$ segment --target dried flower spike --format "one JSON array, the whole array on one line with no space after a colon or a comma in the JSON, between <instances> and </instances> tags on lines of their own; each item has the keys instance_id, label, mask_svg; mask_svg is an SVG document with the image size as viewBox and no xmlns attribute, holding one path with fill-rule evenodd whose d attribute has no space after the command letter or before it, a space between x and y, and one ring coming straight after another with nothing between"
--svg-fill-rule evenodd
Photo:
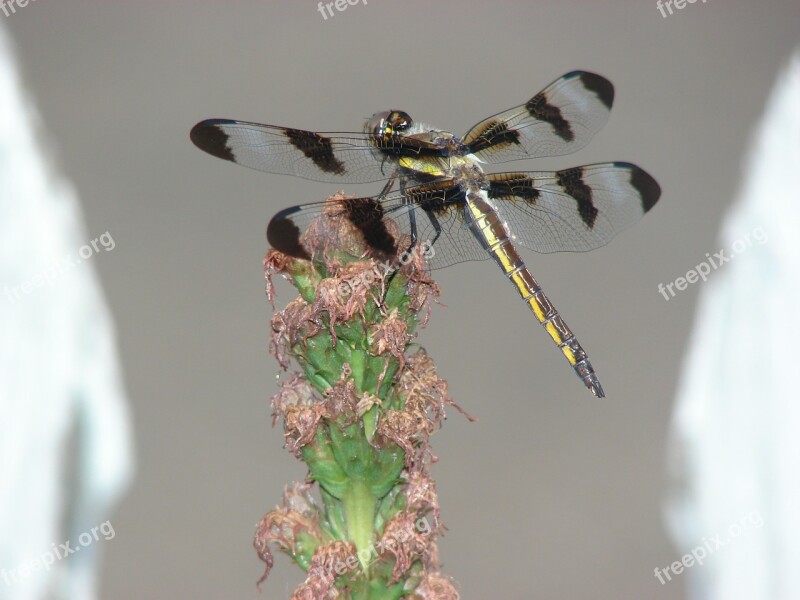
<instances>
[{"instance_id":1,"label":"dried flower spike","mask_svg":"<svg viewBox=\"0 0 800 600\"><path fill-rule=\"evenodd\" d=\"M422 600L457 600L460 596L451 580L439 572L436 540L443 530L434 483L427 470L434 459L429 443L430 435L441 426L447 405L454 405L429 356L421 349L410 351L417 327L427 321L430 304L440 292L426 271L423 253L412 253L412 260L399 261L397 256L370 256L358 232L347 219L336 219L332 214L322 214L300 238L312 260L297 259L271 250L264 259L268 296L273 301L272 277L278 273L291 281L301 295L272 317L272 350L284 370L295 360L301 371L287 377L272 400L273 419L283 424L286 447L309 466L309 482L287 485L281 505L266 515L257 526L254 545L266 568L262 582L274 564L270 546L288 554L308 575L295 591L292 600L352 599L365 600L417 599ZM344 197L330 198L332 207ZM313 490L318 490L320 501L315 500Z\"/></svg>"}]
</instances>

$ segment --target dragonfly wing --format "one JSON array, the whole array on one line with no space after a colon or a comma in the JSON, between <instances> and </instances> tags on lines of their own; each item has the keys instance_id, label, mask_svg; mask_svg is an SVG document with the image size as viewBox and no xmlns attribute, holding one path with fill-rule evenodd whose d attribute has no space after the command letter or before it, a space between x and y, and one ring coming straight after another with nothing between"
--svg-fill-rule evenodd
<instances>
[{"instance_id":1,"label":"dragonfly wing","mask_svg":"<svg viewBox=\"0 0 800 600\"><path fill-rule=\"evenodd\" d=\"M380 200L376 197L336 198L324 202L300 205L288 208L275 215L267 228L267 236L271 245L281 252L300 258L311 259L312 251L309 247L307 233L314 223L328 223L322 228L328 232L337 229L336 219L344 219L359 232L361 246L369 249L369 254L382 260L395 257L412 246L412 233L416 235L416 245L432 247L426 254L430 268L436 269L471 260L485 260L489 257L465 225L463 217L464 195L449 179L407 188L405 194L395 193Z\"/></svg>"},{"instance_id":2,"label":"dragonfly wing","mask_svg":"<svg viewBox=\"0 0 800 600\"><path fill-rule=\"evenodd\" d=\"M608 120L614 97L614 88L610 81L599 75L584 71L573 71L555 81L524 104L494 115L473 126L463 139L469 151L485 162L496 163L522 159L562 155L572 153L585 146Z\"/></svg>"},{"instance_id":3,"label":"dragonfly wing","mask_svg":"<svg viewBox=\"0 0 800 600\"><path fill-rule=\"evenodd\" d=\"M564 251L588 251L605 245L618 233L637 222L659 199L661 191L657 183L646 171L635 165L623 161L582 166L555 172L514 172L489 174L490 185L489 197L498 200L498 211L509 226L513 239L522 246L541 253Z\"/></svg>"},{"instance_id":4,"label":"dragonfly wing","mask_svg":"<svg viewBox=\"0 0 800 600\"><path fill-rule=\"evenodd\" d=\"M272 173L291 175L316 181L361 183L378 181L390 178L396 170L396 162L379 151L369 134L352 132L320 133L284 127L224 119L209 119L198 123L191 129L190 138L197 147L214 156L251 168Z\"/></svg>"}]
</instances>

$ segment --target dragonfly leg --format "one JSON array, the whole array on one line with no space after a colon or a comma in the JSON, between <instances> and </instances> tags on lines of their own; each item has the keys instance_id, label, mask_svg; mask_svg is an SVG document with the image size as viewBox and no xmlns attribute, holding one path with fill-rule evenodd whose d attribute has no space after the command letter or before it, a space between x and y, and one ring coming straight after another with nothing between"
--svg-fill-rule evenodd
<instances>
[{"instance_id":1,"label":"dragonfly leg","mask_svg":"<svg viewBox=\"0 0 800 600\"><path fill-rule=\"evenodd\" d=\"M382 190L377 197L377 201L382 201L391 190L393 188L397 175L392 175L387 182Z\"/></svg>"},{"instance_id":2,"label":"dragonfly leg","mask_svg":"<svg viewBox=\"0 0 800 600\"><path fill-rule=\"evenodd\" d=\"M409 220L409 225L411 240L409 247L403 252L407 254L413 250L417 243L417 227L415 210L412 209L407 211ZM407 205L411 202L406 194L405 179L401 177L400 180L399 185L403 198L403 203ZM385 288L387 290L397 273L398 269L394 268L386 281ZM385 186L384 191L388 191ZM383 303L383 297L380 302Z\"/></svg>"},{"instance_id":3,"label":"dragonfly leg","mask_svg":"<svg viewBox=\"0 0 800 600\"><path fill-rule=\"evenodd\" d=\"M433 247L441 235L442 233L442 228L440 223L438 219L432 211L426 210L426 214L434 230L435 234L433 239L428 243L429 247Z\"/></svg>"}]
</instances>

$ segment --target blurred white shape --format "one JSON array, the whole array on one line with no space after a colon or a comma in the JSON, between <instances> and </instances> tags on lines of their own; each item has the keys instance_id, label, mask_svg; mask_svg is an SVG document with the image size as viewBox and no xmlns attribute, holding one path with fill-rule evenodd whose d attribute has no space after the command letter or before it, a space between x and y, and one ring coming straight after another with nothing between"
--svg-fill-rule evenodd
<instances>
[{"instance_id":1,"label":"blurred white shape","mask_svg":"<svg viewBox=\"0 0 800 600\"><path fill-rule=\"evenodd\" d=\"M796 347L800 338L800 177L800 50L778 78L752 146L740 199L725 221L721 237L725 248L760 226L769 240L743 253L714 273L701 292L695 327L680 386L672 430L671 466L680 486L669 511L670 527L682 555L718 534L725 545L709 555L704 564L690 567L684 573L692 600L800 600L800 404L800 364ZM736 537L735 526L755 513L764 521L762 526L746 528Z\"/></svg>"},{"instance_id":2,"label":"blurred white shape","mask_svg":"<svg viewBox=\"0 0 800 600\"><path fill-rule=\"evenodd\" d=\"M79 536L110 520L110 512L132 475L131 432L111 321L91 260L52 276L67 256L78 258L79 249L92 239L83 229L76 193L46 159L35 135L40 122L29 98L23 94L10 41L0 26L0 599L7 600L39 600L46 598L89 600L96 597L96 568L104 544L114 543L103 536L44 570L41 558L70 539L72 549L79 545ZM69 449L75 449L74 465L69 462Z\"/></svg>"}]
</instances>

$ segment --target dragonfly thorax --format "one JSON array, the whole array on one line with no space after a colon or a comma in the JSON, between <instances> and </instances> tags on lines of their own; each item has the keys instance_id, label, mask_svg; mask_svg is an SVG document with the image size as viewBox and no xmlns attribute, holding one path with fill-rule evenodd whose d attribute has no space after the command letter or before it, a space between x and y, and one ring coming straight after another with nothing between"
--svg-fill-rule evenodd
<instances>
[{"instance_id":1,"label":"dragonfly thorax","mask_svg":"<svg viewBox=\"0 0 800 600\"><path fill-rule=\"evenodd\" d=\"M469 192L476 192L480 190L487 190L490 185L489 181L483 170L475 160L468 157L454 157L450 159L449 176L460 186L462 190Z\"/></svg>"}]
</instances>

